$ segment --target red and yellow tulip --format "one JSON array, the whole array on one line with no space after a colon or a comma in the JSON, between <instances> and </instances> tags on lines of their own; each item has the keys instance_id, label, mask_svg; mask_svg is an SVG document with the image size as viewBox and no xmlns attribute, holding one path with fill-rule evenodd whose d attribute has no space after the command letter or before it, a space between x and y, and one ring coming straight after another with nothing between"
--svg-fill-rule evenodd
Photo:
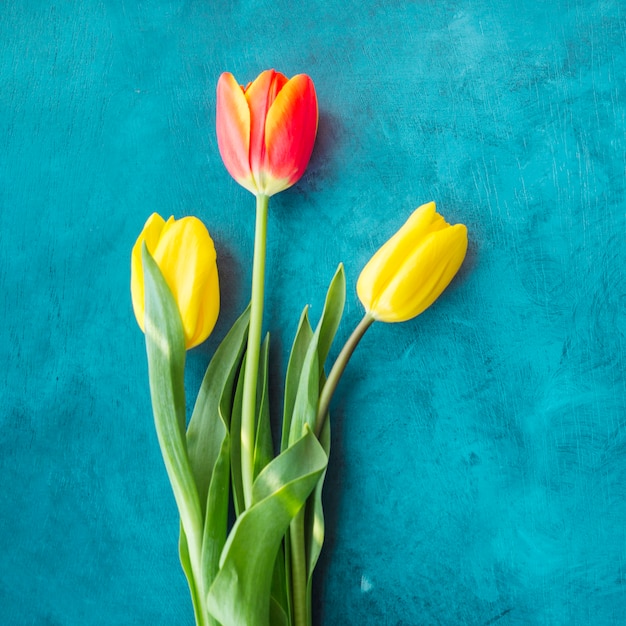
<instances>
[{"instance_id":1,"label":"red and yellow tulip","mask_svg":"<svg viewBox=\"0 0 626 626\"><path fill-rule=\"evenodd\" d=\"M273 70L266 70L244 88L240 86L231 73L223 73L220 77L217 88L216 121L218 145L222 159L231 176L241 185L256 195L271 196L295 184L302 176L308 164L312 152L318 125L318 103L313 82L306 74L300 74L288 79L282 74Z\"/></svg>"},{"instance_id":2,"label":"red and yellow tulip","mask_svg":"<svg viewBox=\"0 0 626 626\"><path fill-rule=\"evenodd\" d=\"M417 316L430 306L441 294L456 274L464 259L468 244L466 227L461 224L451 226L436 210L435 203L431 202L416 209L399 231L377 251L362 271L357 283L357 293L368 314L376 321L395 322L405 321Z\"/></svg>"},{"instance_id":3,"label":"red and yellow tulip","mask_svg":"<svg viewBox=\"0 0 626 626\"><path fill-rule=\"evenodd\" d=\"M186 217L176 220L171 216L167 221L154 212L148 219L132 250L131 261L131 293L133 306L138 325L144 330L145 307L144 300L144 277L142 259L142 246L144 242L159 268L177 304L181 317L185 339L185 347L189 349L198 345L206 339L214 328L219 313L220 299L218 276L214 243L203 223L197 217Z\"/></svg>"}]
</instances>

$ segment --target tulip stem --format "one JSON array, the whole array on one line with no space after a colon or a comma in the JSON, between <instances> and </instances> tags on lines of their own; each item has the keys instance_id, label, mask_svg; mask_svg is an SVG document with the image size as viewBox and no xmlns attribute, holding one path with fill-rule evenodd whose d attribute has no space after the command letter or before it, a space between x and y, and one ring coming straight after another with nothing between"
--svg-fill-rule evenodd
<instances>
[{"instance_id":1,"label":"tulip stem","mask_svg":"<svg viewBox=\"0 0 626 626\"><path fill-rule=\"evenodd\" d=\"M250 320L246 358L242 404L241 437L241 465L245 507L250 507L252 496L252 486L254 478L254 458L256 423L256 403L258 370L263 318L264 286L268 206L269 197L260 193L256 198L256 219L253 263Z\"/></svg>"},{"instance_id":2,"label":"tulip stem","mask_svg":"<svg viewBox=\"0 0 626 626\"><path fill-rule=\"evenodd\" d=\"M367 330L375 320L371 313L366 313L344 345L333 365L320 395L315 425L315 434L319 438L327 416L331 399L348 362L361 339Z\"/></svg>"}]
</instances>

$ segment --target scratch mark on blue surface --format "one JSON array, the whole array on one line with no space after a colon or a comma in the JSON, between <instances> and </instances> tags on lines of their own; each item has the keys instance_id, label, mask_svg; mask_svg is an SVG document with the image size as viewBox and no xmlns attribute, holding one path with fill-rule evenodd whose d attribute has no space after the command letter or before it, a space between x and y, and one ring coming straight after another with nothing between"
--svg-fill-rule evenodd
<instances>
[{"instance_id":1,"label":"scratch mark on blue surface","mask_svg":"<svg viewBox=\"0 0 626 626\"><path fill-rule=\"evenodd\" d=\"M507 614L513 610L514 609L510 608L503 611L498 615L492 618L486 622L485 621L484 626L488 626L498 621Z\"/></svg>"}]
</instances>

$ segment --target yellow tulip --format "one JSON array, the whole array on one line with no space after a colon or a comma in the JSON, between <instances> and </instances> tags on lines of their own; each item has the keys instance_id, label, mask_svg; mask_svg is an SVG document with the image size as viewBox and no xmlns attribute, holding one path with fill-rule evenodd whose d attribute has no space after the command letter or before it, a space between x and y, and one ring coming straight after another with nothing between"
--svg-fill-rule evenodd
<instances>
[{"instance_id":1,"label":"yellow tulip","mask_svg":"<svg viewBox=\"0 0 626 626\"><path fill-rule=\"evenodd\" d=\"M133 309L139 325L144 331L144 280L142 260L142 246L144 242L162 273L180 312L187 349L197 346L207 338L215 326L219 311L220 299L215 247L206 227L197 217L185 217L176 221L172 216L166 222L160 215L153 213L148 219L132 250L131 261L131 290Z\"/></svg>"},{"instance_id":2,"label":"yellow tulip","mask_svg":"<svg viewBox=\"0 0 626 626\"><path fill-rule=\"evenodd\" d=\"M446 288L461 266L467 250L467 228L461 224L451 226L436 211L435 203L431 202L416 209L399 231L375 253L362 271L357 284L357 293L367 312L374 320L386 322L399 322L414 318L430 306Z\"/></svg>"}]
</instances>

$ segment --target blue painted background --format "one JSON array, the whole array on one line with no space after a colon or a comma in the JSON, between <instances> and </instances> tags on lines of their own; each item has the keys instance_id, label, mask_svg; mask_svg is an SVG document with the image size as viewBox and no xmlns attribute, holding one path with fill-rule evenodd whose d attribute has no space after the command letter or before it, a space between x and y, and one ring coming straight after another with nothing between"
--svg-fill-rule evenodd
<instances>
[{"instance_id":1,"label":"blue painted background","mask_svg":"<svg viewBox=\"0 0 626 626\"><path fill-rule=\"evenodd\" d=\"M327 285L339 260L346 264L349 294L341 340L362 316L353 288L362 265L418 204L433 199L449 220L468 224L470 253L458 278L437 304L412 323L370 329L352 362L334 403L334 448L325 492L329 529L315 594L316 623L327 625L621 625L626 623L625 199L626 7L621 0L455 0L403 2L319 1L298 9L290 0L153 2L6 0L0 7L0 340L0 624L49 626L193 624L191 606L177 556L177 515L152 428L143 338L133 319L128 289L130 248L149 213L199 215L216 238L224 304L214 337L188 356L188 393L195 393L210 353L248 299L253 230L253 198L230 179L219 158L214 131L215 87L220 72L230 70L244 84L266 68L313 76L321 108L318 140L308 172L296 187L272 199L269 232L267 327L273 334L275 371L282 372L301 308L309 302L316 321Z\"/></svg>"}]
</instances>

